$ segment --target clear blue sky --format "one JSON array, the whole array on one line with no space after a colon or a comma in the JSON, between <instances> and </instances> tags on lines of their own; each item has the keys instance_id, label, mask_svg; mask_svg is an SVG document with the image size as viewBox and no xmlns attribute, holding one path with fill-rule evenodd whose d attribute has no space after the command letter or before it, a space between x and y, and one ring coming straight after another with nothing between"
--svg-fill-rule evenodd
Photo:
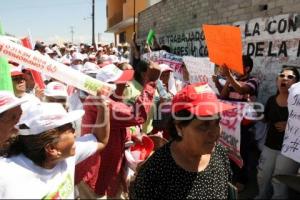
<instances>
[{"instance_id":1,"label":"clear blue sky","mask_svg":"<svg viewBox=\"0 0 300 200\"><path fill-rule=\"evenodd\" d=\"M5 32L20 37L26 36L30 31L33 41L41 40L47 43L61 41L71 41L71 26L74 26L74 42L84 42L91 43L92 33L92 22L91 18L92 10L92 0L0 0L0 22L1 22ZM96 42L98 38L98 33L101 33L102 40L113 42L113 35L111 34L103 33L106 29L106 0L95 0L95 28Z\"/></svg>"}]
</instances>

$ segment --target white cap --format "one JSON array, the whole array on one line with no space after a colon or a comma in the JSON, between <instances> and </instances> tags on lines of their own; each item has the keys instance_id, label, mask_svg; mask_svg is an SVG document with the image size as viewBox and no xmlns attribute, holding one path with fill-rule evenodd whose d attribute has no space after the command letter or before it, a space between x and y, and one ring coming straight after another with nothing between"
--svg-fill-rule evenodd
<instances>
[{"instance_id":1,"label":"white cap","mask_svg":"<svg viewBox=\"0 0 300 200\"><path fill-rule=\"evenodd\" d=\"M48 83L46 87L44 92L45 96L59 98L67 98L68 94L67 92L67 88L66 85L63 84L59 82L54 81L49 83Z\"/></svg>"},{"instance_id":2,"label":"white cap","mask_svg":"<svg viewBox=\"0 0 300 200\"><path fill-rule=\"evenodd\" d=\"M6 91L0 91L0 114L6 111L22 104L23 102L24 104L27 100L17 98L12 92Z\"/></svg>"},{"instance_id":3,"label":"white cap","mask_svg":"<svg viewBox=\"0 0 300 200\"><path fill-rule=\"evenodd\" d=\"M19 134L22 135L37 135L44 132L61 126L66 124L71 123L79 119L83 116L84 112L83 110L79 110L73 111L68 113L63 107L61 104L57 103L40 103L42 104L33 105L26 111L30 113L27 118L23 120L23 123L30 129L19 129Z\"/></svg>"},{"instance_id":4,"label":"white cap","mask_svg":"<svg viewBox=\"0 0 300 200\"><path fill-rule=\"evenodd\" d=\"M49 54L55 53L53 50L48 47L46 47L45 50L46 53Z\"/></svg>"},{"instance_id":5,"label":"white cap","mask_svg":"<svg viewBox=\"0 0 300 200\"><path fill-rule=\"evenodd\" d=\"M83 66L84 67L80 70L84 73L87 74L94 74L98 72L100 68L94 63L90 62L86 62Z\"/></svg>"},{"instance_id":6,"label":"white cap","mask_svg":"<svg viewBox=\"0 0 300 200\"><path fill-rule=\"evenodd\" d=\"M66 57L62 57L60 60L60 62L66 65L70 65L71 64L71 60Z\"/></svg>"},{"instance_id":7,"label":"white cap","mask_svg":"<svg viewBox=\"0 0 300 200\"><path fill-rule=\"evenodd\" d=\"M76 60L80 60L83 61L84 60L84 56L80 53L76 52L72 54L72 61Z\"/></svg>"},{"instance_id":8,"label":"white cap","mask_svg":"<svg viewBox=\"0 0 300 200\"><path fill-rule=\"evenodd\" d=\"M110 64L105 66L100 69L99 70L95 78L101 81L109 83L109 82L120 83L125 83L128 81L132 80L133 78L134 71L132 70L122 70L113 64Z\"/></svg>"},{"instance_id":9,"label":"white cap","mask_svg":"<svg viewBox=\"0 0 300 200\"><path fill-rule=\"evenodd\" d=\"M119 58L119 63L129 63L129 59L127 59L123 57L122 56L120 60Z\"/></svg>"},{"instance_id":10,"label":"white cap","mask_svg":"<svg viewBox=\"0 0 300 200\"><path fill-rule=\"evenodd\" d=\"M103 62L106 61L111 61L110 57L108 56L110 55L105 54L101 56L99 60Z\"/></svg>"},{"instance_id":11,"label":"white cap","mask_svg":"<svg viewBox=\"0 0 300 200\"><path fill-rule=\"evenodd\" d=\"M119 60L117 56L113 55L109 55L109 61L111 61L111 63L119 63Z\"/></svg>"},{"instance_id":12,"label":"white cap","mask_svg":"<svg viewBox=\"0 0 300 200\"><path fill-rule=\"evenodd\" d=\"M116 52L117 54L118 50L116 47L113 47L112 50L112 52Z\"/></svg>"},{"instance_id":13,"label":"white cap","mask_svg":"<svg viewBox=\"0 0 300 200\"><path fill-rule=\"evenodd\" d=\"M91 59L96 59L96 54L93 53L88 56L90 60Z\"/></svg>"}]
</instances>

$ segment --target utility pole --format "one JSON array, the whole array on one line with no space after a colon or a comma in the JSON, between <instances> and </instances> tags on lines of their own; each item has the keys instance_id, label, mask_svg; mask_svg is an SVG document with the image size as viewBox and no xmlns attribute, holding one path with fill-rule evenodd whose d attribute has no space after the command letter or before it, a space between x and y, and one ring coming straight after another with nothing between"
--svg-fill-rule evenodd
<instances>
[{"instance_id":1,"label":"utility pole","mask_svg":"<svg viewBox=\"0 0 300 200\"><path fill-rule=\"evenodd\" d=\"M135 17L135 8L136 0L134 0L133 11L133 16L134 20L133 18L134 22L133 23L134 27L133 28L135 33L135 24L136 26Z\"/></svg>"},{"instance_id":2,"label":"utility pole","mask_svg":"<svg viewBox=\"0 0 300 200\"><path fill-rule=\"evenodd\" d=\"M95 0L92 0L92 44L96 49L95 44L95 34L94 36L95 32Z\"/></svg>"},{"instance_id":3,"label":"utility pole","mask_svg":"<svg viewBox=\"0 0 300 200\"><path fill-rule=\"evenodd\" d=\"M71 40L73 44L74 42L74 27L72 25L70 28L71 36Z\"/></svg>"}]
</instances>

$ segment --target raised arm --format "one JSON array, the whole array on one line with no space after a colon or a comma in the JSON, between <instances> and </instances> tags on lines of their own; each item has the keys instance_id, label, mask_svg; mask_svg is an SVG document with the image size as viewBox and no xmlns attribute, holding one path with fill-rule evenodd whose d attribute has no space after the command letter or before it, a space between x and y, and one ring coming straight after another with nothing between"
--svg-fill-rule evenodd
<instances>
[{"instance_id":1,"label":"raised arm","mask_svg":"<svg viewBox=\"0 0 300 200\"><path fill-rule=\"evenodd\" d=\"M96 104L97 110L97 115L96 122L94 125L94 127L92 133L94 134L98 141L98 146L97 150L100 151L104 149L108 142L109 137L110 133L110 117L109 104L108 100L105 100L100 97L100 96L96 96L98 97L96 101L97 101L97 106Z\"/></svg>"},{"instance_id":2,"label":"raised arm","mask_svg":"<svg viewBox=\"0 0 300 200\"><path fill-rule=\"evenodd\" d=\"M251 88L246 84L242 84L234 78L232 74L229 69L228 69L226 65L224 65L223 68L223 72L226 78L230 84L231 84L235 91L239 93L240 94L249 94L251 92Z\"/></svg>"}]
</instances>

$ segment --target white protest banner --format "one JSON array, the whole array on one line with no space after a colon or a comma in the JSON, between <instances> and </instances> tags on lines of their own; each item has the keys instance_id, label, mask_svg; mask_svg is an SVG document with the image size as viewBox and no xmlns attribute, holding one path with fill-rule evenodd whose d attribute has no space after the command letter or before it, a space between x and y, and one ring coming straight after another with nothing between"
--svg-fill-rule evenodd
<instances>
[{"instance_id":1,"label":"white protest banner","mask_svg":"<svg viewBox=\"0 0 300 200\"><path fill-rule=\"evenodd\" d=\"M188 56L184 56L183 58L183 62L184 62L189 73L189 79L190 83L203 82L207 82L214 91L218 93L218 91L212 79L212 75L214 75L215 64L211 62L210 62L209 58L205 57L198 57Z\"/></svg>"},{"instance_id":2,"label":"white protest banner","mask_svg":"<svg viewBox=\"0 0 300 200\"><path fill-rule=\"evenodd\" d=\"M143 60L147 60L148 61L150 60L155 62L159 59L162 58L175 61L182 62L183 62L183 58L180 56L170 53L168 53L168 52L164 50L159 50L161 51L154 51L147 53L146 53L141 56Z\"/></svg>"},{"instance_id":3,"label":"white protest banner","mask_svg":"<svg viewBox=\"0 0 300 200\"><path fill-rule=\"evenodd\" d=\"M145 60L149 61L150 60L154 62L158 62L160 64L166 64L170 66L174 71L174 75L175 79L183 80L183 73L182 66L183 62L182 57L174 54L169 53L163 50L159 50L161 51L155 51L148 53L142 55L142 59Z\"/></svg>"},{"instance_id":4,"label":"white protest banner","mask_svg":"<svg viewBox=\"0 0 300 200\"><path fill-rule=\"evenodd\" d=\"M43 73L47 75L65 83L68 85L72 85L93 95L97 95L97 90L100 89L103 96L109 96L112 92L113 86L95 79L56 61L43 55L38 52L33 51L0 36L0 56L6 56L8 59L23 65L27 67Z\"/></svg>"},{"instance_id":5,"label":"white protest banner","mask_svg":"<svg viewBox=\"0 0 300 200\"><path fill-rule=\"evenodd\" d=\"M282 154L296 161L296 162L300 162L300 83L295 83L297 84L292 85L289 91L288 103L289 117L287 123L283 144L281 151Z\"/></svg>"},{"instance_id":6,"label":"white protest banner","mask_svg":"<svg viewBox=\"0 0 300 200\"><path fill-rule=\"evenodd\" d=\"M226 101L226 103L230 104L236 107L236 108L228 111L224 111L221 115L220 125L221 129L221 135L219 139L219 143L229 149L229 158L236 163L239 167L243 167L243 162L242 158L240 154L241 133L241 122L246 111L247 103L239 102L232 102Z\"/></svg>"}]
</instances>

